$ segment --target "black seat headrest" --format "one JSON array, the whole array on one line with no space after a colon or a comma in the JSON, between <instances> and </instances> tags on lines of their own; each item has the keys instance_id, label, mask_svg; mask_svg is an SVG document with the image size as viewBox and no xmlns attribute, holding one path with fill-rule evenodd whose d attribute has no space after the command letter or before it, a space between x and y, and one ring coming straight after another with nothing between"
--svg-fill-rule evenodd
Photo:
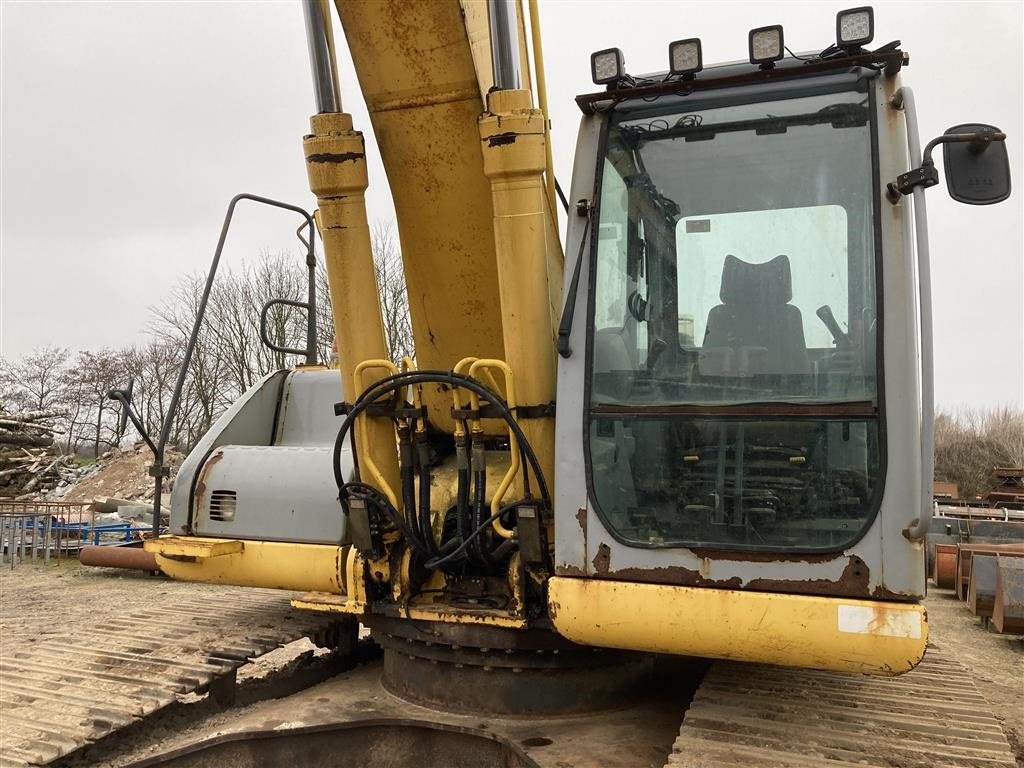
<instances>
[{"instance_id":1,"label":"black seat headrest","mask_svg":"<svg viewBox=\"0 0 1024 768\"><path fill-rule=\"evenodd\" d=\"M787 255L780 255L765 263L754 264L743 261L732 255L727 255L724 263L720 293L720 298L723 304L733 304L756 303L785 305L792 299L792 283L790 263Z\"/></svg>"}]
</instances>

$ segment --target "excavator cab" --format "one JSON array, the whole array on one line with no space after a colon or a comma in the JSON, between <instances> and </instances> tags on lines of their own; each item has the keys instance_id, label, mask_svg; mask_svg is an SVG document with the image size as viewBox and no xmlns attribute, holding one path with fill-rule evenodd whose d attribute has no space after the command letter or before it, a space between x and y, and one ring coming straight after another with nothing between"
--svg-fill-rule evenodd
<instances>
[{"instance_id":1,"label":"excavator cab","mask_svg":"<svg viewBox=\"0 0 1024 768\"><path fill-rule=\"evenodd\" d=\"M773 661L898 672L917 664L925 647L923 526L930 504L930 394L924 394L920 369L921 327L913 279L928 251L914 242L913 213L895 183L921 150L898 76L907 59L894 43L872 53L841 42L815 59L782 58L781 27L751 31L749 63L703 68L690 40L673 44L672 52L690 46L689 67L642 78L628 77L617 49L594 53L594 80L608 90L578 98L583 111L572 190L579 216L570 217L568 252L578 251L581 289L568 297L578 317L559 365L556 510L573 510L577 525L559 517L556 527L556 573L551 586L555 627L577 642L698 653ZM762 619L785 614L792 629L763 633Z\"/></svg>"}]
</instances>

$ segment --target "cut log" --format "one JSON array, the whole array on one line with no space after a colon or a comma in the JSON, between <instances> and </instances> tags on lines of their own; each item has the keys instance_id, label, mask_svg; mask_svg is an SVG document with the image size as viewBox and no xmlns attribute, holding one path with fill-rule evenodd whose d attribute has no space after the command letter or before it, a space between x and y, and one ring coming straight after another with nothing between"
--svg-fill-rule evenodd
<instances>
[{"instance_id":1,"label":"cut log","mask_svg":"<svg viewBox=\"0 0 1024 768\"><path fill-rule=\"evenodd\" d=\"M54 427L43 424L17 420L8 418L0 417L0 427L16 431L27 430L47 432L51 433L57 431Z\"/></svg>"},{"instance_id":2,"label":"cut log","mask_svg":"<svg viewBox=\"0 0 1024 768\"><path fill-rule=\"evenodd\" d=\"M53 436L19 434L4 431L0 433L0 445L22 445L46 447L53 444Z\"/></svg>"},{"instance_id":3,"label":"cut log","mask_svg":"<svg viewBox=\"0 0 1024 768\"><path fill-rule=\"evenodd\" d=\"M61 461L61 457L58 457L43 470L35 474L33 478L23 487L23 492L32 492L41 482L45 480L48 473Z\"/></svg>"},{"instance_id":4,"label":"cut log","mask_svg":"<svg viewBox=\"0 0 1024 768\"><path fill-rule=\"evenodd\" d=\"M36 410L17 413L9 413L4 415L5 418L17 421L28 422L61 417L66 415L64 411L58 410Z\"/></svg>"}]
</instances>

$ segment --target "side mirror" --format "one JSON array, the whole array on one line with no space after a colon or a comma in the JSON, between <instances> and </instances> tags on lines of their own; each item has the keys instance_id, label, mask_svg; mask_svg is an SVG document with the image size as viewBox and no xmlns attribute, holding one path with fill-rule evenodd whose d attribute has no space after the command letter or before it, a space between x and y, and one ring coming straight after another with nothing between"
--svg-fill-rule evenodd
<instances>
[{"instance_id":1,"label":"side mirror","mask_svg":"<svg viewBox=\"0 0 1024 768\"><path fill-rule=\"evenodd\" d=\"M958 141L944 146L944 162L946 183L950 196L958 202L975 205L989 205L1008 199L1011 190L1009 161L1005 141L993 139L1002 132L993 126L981 124L963 124L948 129L944 135L976 134L977 138L971 141Z\"/></svg>"},{"instance_id":2,"label":"side mirror","mask_svg":"<svg viewBox=\"0 0 1024 768\"><path fill-rule=\"evenodd\" d=\"M993 126L982 124L963 124L952 128L926 145L920 167L898 176L896 182L887 185L887 198L895 205L903 195L911 195L917 186L926 189L939 183L939 178L932 156L933 148L944 143L944 162L947 185L950 196L956 201L974 205L989 205L1006 200L1010 194L1010 168L1005 144L1006 134Z\"/></svg>"}]
</instances>

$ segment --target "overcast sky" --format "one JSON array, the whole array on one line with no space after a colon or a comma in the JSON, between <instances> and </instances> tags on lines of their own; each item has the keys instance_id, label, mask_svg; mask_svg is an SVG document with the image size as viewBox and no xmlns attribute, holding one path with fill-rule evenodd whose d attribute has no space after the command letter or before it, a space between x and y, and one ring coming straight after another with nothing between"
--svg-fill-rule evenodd
<instances>
[{"instance_id":1,"label":"overcast sky","mask_svg":"<svg viewBox=\"0 0 1024 768\"><path fill-rule=\"evenodd\" d=\"M140 341L149 318L148 307L162 300L181 274L207 269L227 202L239 190L263 194L312 208L300 144L313 104L301 9L297 2L0 2L2 186L0 198L0 355L13 358L49 343L85 350ZM1024 259L1022 255L1022 3L875 2L876 46L898 37L912 57L904 79L916 92L923 140L963 121L991 122L1007 132L1015 191L1008 202L987 208L956 205L941 187L928 192L936 319L936 397L946 407L1024 404ZM541 0L541 8L557 177L568 183L579 115L572 98L594 89L589 80L589 52L618 45L631 73L665 70L670 40L699 36L707 64L745 58L748 29L780 22L791 50L820 50L833 40L835 13L850 3L600 2ZM296 249L291 217L258 209L240 210L226 253L227 264L238 265L262 250ZM371 128L340 30L342 101L367 136L370 165L369 215L372 221L394 218L382 165L375 159Z\"/></svg>"}]
</instances>

